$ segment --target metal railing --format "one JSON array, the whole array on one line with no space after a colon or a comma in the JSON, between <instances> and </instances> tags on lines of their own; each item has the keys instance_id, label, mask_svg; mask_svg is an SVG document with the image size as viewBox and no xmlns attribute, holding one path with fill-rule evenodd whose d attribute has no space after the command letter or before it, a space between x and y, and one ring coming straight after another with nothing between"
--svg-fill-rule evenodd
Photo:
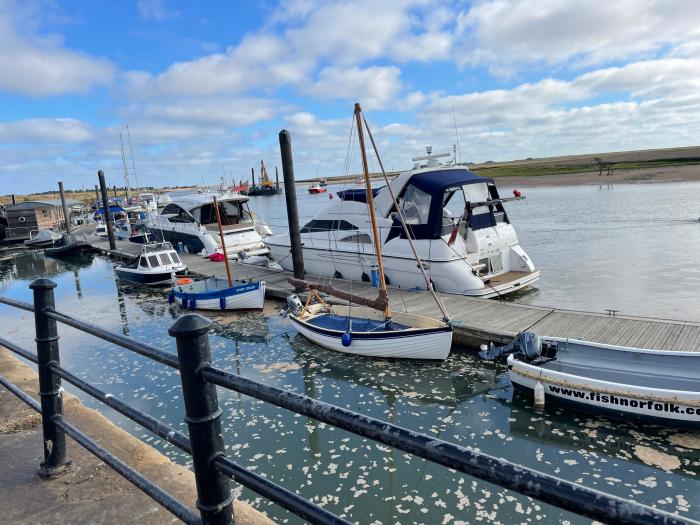
<instances>
[{"instance_id":1,"label":"metal railing","mask_svg":"<svg viewBox=\"0 0 700 525\"><path fill-rule=\"evenodd\" d=\"M607 522L638 524L676 524L692 522L678 516L611 495L497 458L478 451L410 430L293 392L264 384L212 366L208 334L213 323L200 315L188 314L177 319L170 327L169 334L176 338L177 355L107 330L56 311L54 297L55 283L47 279L38 279L32 283L34 305L0 296L0 303L35 313L37 355L1 337L0 345L38 366L40 403L0 375L0 384L41 414L44 443L44 459L39 468L41 478L54 478L70 470L66 454L65 435L69 436L185 523L228 525L234 523L232 479L308 521L317 524L343 524L348 522L306 499L239 465L225 455L217 386L229 389L395 448L474 477L590 518ZM185 415L189 436L80 379L60 365L57 321L179 370L185 407ZM64 418L61 380L64 380L192 456L198 498L197 502L198 514L113 455Z\"/></svg>"}]
</instances>

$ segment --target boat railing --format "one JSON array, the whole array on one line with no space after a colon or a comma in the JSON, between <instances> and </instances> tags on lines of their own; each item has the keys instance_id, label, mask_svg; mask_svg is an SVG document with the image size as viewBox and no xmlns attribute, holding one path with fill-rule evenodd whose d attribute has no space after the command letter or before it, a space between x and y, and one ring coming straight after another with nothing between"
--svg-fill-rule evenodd
<instances>
[{"instance_id":1,"label":"boat railing","mask_svg":"<svg viewBox=\"0 0 700 525\"><path fill-rule=\"evenodd\" d=\"M37 279L29 285L33 292L33 304L0 296L0 303L34 313L36 334L36 354L0 336L0 346L37 365L41 403L0 374L0 384L42 415L44 459L38 472L43 478L52 479L68 471L65 435L70 437L186 524L234 524L231 479L313 524L346 524L346 520L227 457L224 444L217 387L228 389L391 447L460 472L595 520L631 524L662 523L666 524L689 523L681 517L516 464L501 458L417 432L291 391L276 387L213 366L208 334L213 322L197 314L184 314L169 327L169 334L176 339L177 355L55 310L54 283L47 279ZM186 434L89 383L61 365L57 322L99 338L179 371L184 401L184 418L189 430ZM117 457L66 419L63 412L62 381L67 382L183 451L191 455L197 491L197 513Z\"/></svg>"}]
</instances>

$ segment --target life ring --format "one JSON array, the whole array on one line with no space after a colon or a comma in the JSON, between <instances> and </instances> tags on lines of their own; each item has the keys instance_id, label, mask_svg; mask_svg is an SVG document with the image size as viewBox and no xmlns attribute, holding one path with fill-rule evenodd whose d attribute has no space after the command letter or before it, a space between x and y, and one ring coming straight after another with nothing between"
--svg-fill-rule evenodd
<instances>
[{"instance_id":1,"label":"life ring","mask_svg":"<svg viewBox=\"0 0 700 525\"><path fill-rule=\"evenodd\" d=\"M194 281L193 280L192 278L180 278L175 281L176 286L177 285L181 285L190 284Z\"/></svg>"}]
</instances>

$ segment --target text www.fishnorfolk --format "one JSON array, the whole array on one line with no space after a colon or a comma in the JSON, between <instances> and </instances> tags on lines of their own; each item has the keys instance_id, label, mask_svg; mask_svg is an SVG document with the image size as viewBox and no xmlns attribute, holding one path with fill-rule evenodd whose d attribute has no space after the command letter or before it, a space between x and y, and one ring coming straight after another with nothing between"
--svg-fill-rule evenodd
<instances>
[{"instance_id":1,"label":"text www.fishnorfolk","mask_svg":"<svg viewBox=\"0 0 700 525\"><path fill-rule=\"evenodd\" d=\"M585 399L607 404L621 406L628 406L634 408L645 408L652 411L694 415L700 414L700 410L696 411L694 407L683 407L671 402L658 402L643 400L632 399L611 395L600 394L596 392L587 392L564 388L548 385L549 391L556 394L562 394L569 397L581 399Z\"/></svg>"}]
</instances>

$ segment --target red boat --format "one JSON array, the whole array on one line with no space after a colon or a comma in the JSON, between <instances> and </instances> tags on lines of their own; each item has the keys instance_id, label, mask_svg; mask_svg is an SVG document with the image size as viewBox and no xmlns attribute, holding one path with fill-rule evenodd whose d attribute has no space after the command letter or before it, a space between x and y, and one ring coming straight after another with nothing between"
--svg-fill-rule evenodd
<instances>
[{"instance_id":1,"label":"red boat","mask_svg":"<svg viewBox=\"0 0 700 525\"><path fill-rule=\"evenodd\" d=\"M233 185L231 189L232 192L236 193L240 193L246 195L248 190L249 184L249 182L247 181L240 180L238 185Z\"/></svg>"},{"instance_id":2,"label":"red boat","mask_svg":"<svg viewBox=\"0 0 700 525\"><path fill-rule=\"evenodd\" d=\"M326 188L321 186L317 183L308 188L309 193L315 194L324 193L328 190Z\"/></svg>"}]
</instances>

